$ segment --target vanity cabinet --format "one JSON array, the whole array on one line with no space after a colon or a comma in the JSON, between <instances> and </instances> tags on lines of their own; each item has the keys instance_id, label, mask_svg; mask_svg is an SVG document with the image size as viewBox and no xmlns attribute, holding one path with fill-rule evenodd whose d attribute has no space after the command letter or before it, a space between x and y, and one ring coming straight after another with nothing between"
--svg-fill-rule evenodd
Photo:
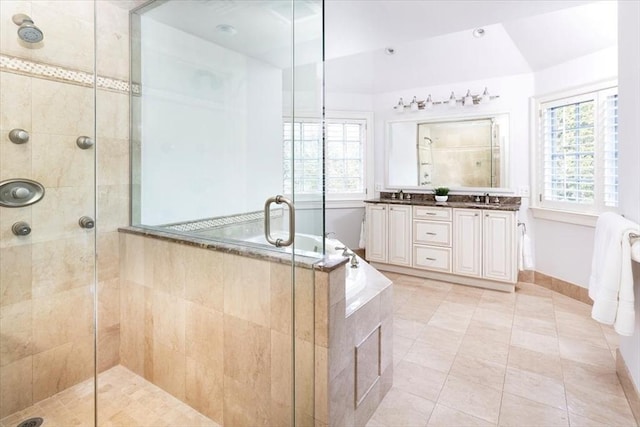
<instances>
[{"instance_id":1,"label":"vanity cabinet","mask_svg":"<svg viewBox=\"0 0 640 427\"><path fill-rule=\"evenodd\" d=\"M387 263L387 233L388 229L387 212L387 204L368 204L366 208L367 234L366 239L366 257L368 261L373 261Z\"/></svg>"},{"instance_id":2,"label":"vanity cabinet","mask_svg":"<svg viewBox=\"0 0 640 427\"><path fill-rule=\"evenodd\" d=\"M515 283L515 263L516 259L515 242L515 212L472 209L453 209L454 224L453 269L454 274L485 278L485 279Z\"/></svg>"},{"instance_id":3,"label":"vanity cabinet","mask_svg":"<svg viewBox=\"0 0 640 427\"><path fill-rule=\"evenodd\" d=\"M480 277L482 273L482 251L483 247L482 234L482 211L475 209L453 209L453 216L455 225L453 236L455 250L453 258L453 273L467 276Z\"/></svg>"},{"instance_id":4,"label":"vanity cabinet","mask_svg":"<svg viewBox=\"0 0 640 427\"><path fill-rule=\"evenodd\" d=\"M515 283L517 280L517 272L516 263L517 259L516 226L515 212L483 211L483 277L488 279Z\"/></svg>"},{"instance_id":5,"label":"vanity cabinet","mask_svg":"<svg viewBox=\"0 0 640 427\"><path fill-rule=\"evenodd\" d=\"M415 268L450 273L452 272L451 263L452 255L451 251L452 239L452 210L448 208L425 207L421 206L413 206L413 267Z\"/></svg>"},{"instance_id":6,"label":"vanity cabinet","mask_svg":"<svg viewBox=\"0 0 640 427\"><path fill-rule=\"evenodd\" d=\"M407 206L380 204L367 205L366 211L366 215L368 223L367 232L367 242L366 257L368 261L372 261L405 266L411 266L411 207Z\"/></svg>"},{"instance_id":7,"label":"vanity cabinet","mask_svg":"<svg viewBox=\"0 0 640 427\"><path fill-rule=\"evenodd\" d=\"M368 203L366 207L367 217L367 237L366 258L376 267L382 270L495 289L513 291L513 285L517 280L517 248L516 237L517 211L511 210L413 205L413 206L388 203Z\"/></svg>"},{"instance_id":8,"label":"vanity cabinet","mask_svg":"<svg viewBox=\"0 0 640 427\"><path fill-rule=\"evenodd\" d=\"M407 206L389 205L388 216L388 237L387 235L388 262L392 264L398 265L411 266L411 240L412 232L411 225L412 217L411 206Z\"/></svg>"}]
</instances>

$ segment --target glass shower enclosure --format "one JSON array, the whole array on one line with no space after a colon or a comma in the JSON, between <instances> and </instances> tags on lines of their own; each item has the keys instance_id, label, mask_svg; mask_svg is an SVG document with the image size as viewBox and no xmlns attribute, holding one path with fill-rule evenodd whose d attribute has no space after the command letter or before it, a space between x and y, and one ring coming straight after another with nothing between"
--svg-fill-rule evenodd
<instances>
[{"instance_id":1,"label":"glass shower enclosure","mask_svg":"<svg viewBox=\"0 0 640 427\"><path fill-rule=\"evenodd\" d=\"M311 151L301 143L300 120L323 122L323 4L321 0L290 0L2 1L0 7L0 192L8 201L0 206L0 422L4 425L122 425L314 425L314 266L324 254L323 163L323 133L315 135L318 185L306 188L296 173L296 164Z\"/></svg>"}]
</instances>

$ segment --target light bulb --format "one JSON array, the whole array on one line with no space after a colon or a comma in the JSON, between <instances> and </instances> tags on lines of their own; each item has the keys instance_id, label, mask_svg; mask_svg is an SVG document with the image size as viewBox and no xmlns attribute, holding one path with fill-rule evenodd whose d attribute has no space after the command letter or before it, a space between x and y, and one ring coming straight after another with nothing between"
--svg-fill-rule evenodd
<instances>
[{"instance_id":1,"label":"light bulb","mask_svg":"<svg viewBox=\"0 0 640 427\"><path fill-rule=\"evenodd\" d=\"M451 107L455 107L456 105L456 100L454 92L452 91L449 99L448 104Z\"/></svg>"},{"instance_id":2,"label":"light bulb","mask_svg":"<svg viewBox=\"0 0 640 427\"><path fill-rule=\"evenodd\" d=\"M483 94L482 94L480 102L483 104L489 103L491 99L489 92L487 87L485 87Z\"/></svg>"},{"instance_id":3,"label":"light bulb","mask_svg":"<svg viewBox=\"0 0 640 427\"><path fill-rule=\"evenodd\" d=\"M429 94L425 102L425 109L431 109L433 107L433 103L431 94Z\"/></svg>"},{"instance_id":4,"label":"light bulb","mask_svg":"<svg viewBox=\"0 0 640 427\"><path fill-rule=\"evenodd\" d=\"M468 90L464 98L463 102L464 106L473 106L473 98L471 94L470 95L470 90Z\"/></svg>"},{"instance_id":5,"label":"light bulb","mask_svg":"<svg viewBox=\"0 0 640 427\"><path fill-rule=\"evenodd\" d=\"M410 104L410 110L414 112L419 110L419 107L418 102L416 97L414 95L413 99Z\"/></svg>"},{"instance_id":6,"label":"light bulb","mask_svg":"<svg viewBox=\"0 0 640 427\"><path fill-rule=\"evenodd\" d=\"M402 96L399 100L397 105L395 107L394 105L394 110L396 110L396 112L403 113L404 111L404 104Z\"/></svg>"}]
</instances>

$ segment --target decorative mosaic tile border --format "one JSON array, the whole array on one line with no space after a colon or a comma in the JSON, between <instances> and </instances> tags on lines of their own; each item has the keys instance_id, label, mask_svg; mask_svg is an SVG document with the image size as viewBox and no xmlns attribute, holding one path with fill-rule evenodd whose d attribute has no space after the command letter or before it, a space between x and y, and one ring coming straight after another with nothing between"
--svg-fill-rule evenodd
<instances>
[{"instance_id":1,"label":"decorative mosaic tile border","mask_svg":"<svg viewBox=\"0 0 640 427\"><path fill-rule=\"evenodd\" d=\"M0 70L17 73L33 77L41 78L79 85L87 87L93 87L95 74L55 65L46 64L2 54L0 54ZM97 88L120 92L129 93L130 86L128 81L101 76L97 76ZM140 93L140 85L136 85L134 92Z\"/></svg>"},{"instance_id":2,"label":"decorative mosaic tile border","mask_svg":"<svg viewBox=\"0 0 640 427\"><path fill-rule=\"evenodd\" d=\"M260 221L264 220L264 214L263 210L235 215L203 219L194 221L190 221L165 225L160 227L167 229L184 232L189 232L206 230L225 226L254 221ZM274 218L282 217L283 214L282 209L271 210L271 217Z\"/></svg>"}]
</instances>

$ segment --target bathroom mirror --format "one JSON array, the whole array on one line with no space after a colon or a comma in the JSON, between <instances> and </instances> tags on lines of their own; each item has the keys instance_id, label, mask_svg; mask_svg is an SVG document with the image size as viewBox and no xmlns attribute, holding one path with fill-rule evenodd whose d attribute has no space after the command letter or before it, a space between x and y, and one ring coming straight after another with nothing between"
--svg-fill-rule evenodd
<instances>
[{"instance_id":1,"label":"bathroom mirror","mask_svg":"<svg viewBox=\"0 0 640 427\"><path fill-rule=\"evenodd\" d=\"M437 120L409 121L392 121L387 123L386 149L387 153L387 188L425 188L448 187L452 189L487 188L508 188L507 166L509 133L509 119L507 114L487 116Z\"/></svg>"}]
</instances>

